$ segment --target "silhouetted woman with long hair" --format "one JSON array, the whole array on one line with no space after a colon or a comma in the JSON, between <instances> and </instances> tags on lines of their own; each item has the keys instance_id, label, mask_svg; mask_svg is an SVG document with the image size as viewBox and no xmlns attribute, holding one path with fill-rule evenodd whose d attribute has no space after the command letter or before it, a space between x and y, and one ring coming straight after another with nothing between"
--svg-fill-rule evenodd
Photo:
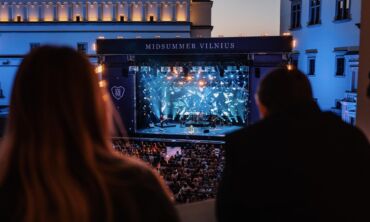
<instances>
[{"instance_id":1,"label":"silhouetted woman with long hair","mask_svg":"<svg viewBox=\"0 0 370 222\"><path fill-rule=\"evenodd\" d=\"M34 50L25 57L18 70L14 82L6 131L0 151L0 221L45 222L113 222L117 221L134 222L177 221L177 215L170 199L170 194L157 174L140 161L117 155L112 148L110 137L110 130L112 123L110 116L109 95L98 84L98 80L93 67L85 56L69 48L45 46Z\"/></svg>"}]
</instances>

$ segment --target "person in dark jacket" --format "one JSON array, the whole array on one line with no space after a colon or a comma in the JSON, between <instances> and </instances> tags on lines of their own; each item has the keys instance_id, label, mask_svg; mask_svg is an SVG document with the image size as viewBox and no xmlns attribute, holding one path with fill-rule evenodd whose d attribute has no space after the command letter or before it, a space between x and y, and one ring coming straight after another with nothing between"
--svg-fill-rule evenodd
<instances>
[{"instance_id":1,"label":"person in dark jacket","mask_svg":"<svg viewBox=\"0 0 370 222\"><path fill-rule=\"evenodd\" d=\"M157 173L141 161L120 155L114 150L111 141L111 133L117 125L112 122L112 108L107 89L99 81L94 69L87 57L70 48L51 46L43 46L31 51L23 60L18 70L14 81L7 127L0 149L0 221L5 222L150 222L177 222L178 218L171 193Z\"/></svg>"},{"instance_id":2,"label":"person in dark jacket","mask_svg":"<svg viewBox=\"0 0 370 222\"><path fill-rule=\"evenodd\" d=\"M331 113L321 111L314 101L310 84L305 75L299 71L281 68L271 72L261 82L256 97L262 120L253 125L232 134L227 138L226 153L226 164L217 199L217 216L219 222L243 221L260 222L355 222L370 221L370 150L368 140L360 130L343 122L338 117Z\"/></svg>"}]
</instances>

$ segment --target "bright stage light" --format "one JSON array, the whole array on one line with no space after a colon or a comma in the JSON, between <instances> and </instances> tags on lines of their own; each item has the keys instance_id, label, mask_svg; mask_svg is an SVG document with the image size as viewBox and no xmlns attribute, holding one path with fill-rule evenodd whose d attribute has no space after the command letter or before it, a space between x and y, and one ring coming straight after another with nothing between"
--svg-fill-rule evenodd
<instances>
[{"instance_id":1,"label":"bright stage light","mask_svg":"<svg viewBox=\"0 0 370 222\"><path fill-rule=\"evenodd\" d=\"M200 87L204 87L206 83L202 80L198 82L198 84Z\"/></svg>"}]
</instances>

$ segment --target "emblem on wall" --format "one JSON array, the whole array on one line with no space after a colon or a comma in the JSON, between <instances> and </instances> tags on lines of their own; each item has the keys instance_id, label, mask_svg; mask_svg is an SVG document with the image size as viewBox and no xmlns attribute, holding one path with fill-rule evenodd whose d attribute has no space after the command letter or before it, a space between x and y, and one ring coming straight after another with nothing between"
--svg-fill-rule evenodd
<instances>
[{"instance_id":1,"label":"emblem on wall","mask_svg":"<svg viewBox=\"0 0 370 222\"><path fill-rule=\"evenodd\" d=\"M125 92L125 88L122 86L115 86L111 87L111 92L113 97L117 100L119 100L123 98Z\"/></svg>"}]
</instances>

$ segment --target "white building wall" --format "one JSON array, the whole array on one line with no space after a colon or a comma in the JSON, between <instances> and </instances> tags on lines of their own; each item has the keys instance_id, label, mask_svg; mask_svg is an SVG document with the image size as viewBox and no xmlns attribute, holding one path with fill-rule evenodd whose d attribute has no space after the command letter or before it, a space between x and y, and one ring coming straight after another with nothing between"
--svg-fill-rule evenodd
<instances>
[{"instance_id":1,"label":"white building wall","mask_svg":"<svg viewBox=\"0 0 370 222\"><path fill-rule=\"evenodd\" d=\"M351 89L351 73L347 71L344 77L336 77L336 54L334 51L335 48L346 47L359 47L359 37L360 31L356 25L360 20L361 0L351 0L351 20L334 22L336 0L322 0L321 13L321 24L311 26L307 26L309 17L309 0L302 0L301 25L301 29L290 30L291 0L281 0L281 34L287 33L291 33L296 40L297 45L294 50L299 52L299 63L298 68L307 74L308 68L308 61L307 57L311 55L305 53L306 50L317 49L316 60L316 76L308 76L313 86L314 95L322 109L327 110L331 109L335 104L335 100L343 98L346 91Z\"/></svg>"},{"instance_id":2,"label":"white building wall","mask_svg":"<svg viewBox=\"0 0 370 222\"><path fill-rule=\"evenodd\" d=\"M120 17L123 16L124 21L129 21L129 13L130 7L128 3L117 3L116 8L117 6L117 17L118 15L117 21L120 21Z\"/></svg>"},{"instance_id":3,"label":"white building wall","mask_svg":"<svg viewBox=\"0 0 370 222\"><path fill-rule=\"evenodd\" d=\"M103 13L102 17L102 21L114 21L115 19L113 13L114 8L115 4L114 6L111 2L107 2L102 4L102 13Z\"/></svg>"},{"instance_id":4,"label":"white building wall","mask_svg":"<svg viewBox=\"0 0 370 222\"><path fill-rule=\"evenodd\" d=\"M87 6L87 20L90 21L95 22L93 21L98 21L98 7L99 7L97 2L88 2L86 8Z\"/></svg>"},{"instance_id":5,"label":"white building wall","mask_svg":"<svg viewBox=\"0 0 370 222\"><path fill-rule=\"evenodd\" d=\"M0 98L0 106L9 104L10 93L15 72L23 55L29 52L31 44L42 44L64 45L76 48L78 43L87 43L87 54L95 56L94 45L97 38L104 38L108 39L121 38L190 38L192 33L190 6L194 2L190 0L96 0L81 1L77 0L24 0L10 1L2 0L0 4L0 88L5 93L5 98ZM210 20L210 7L206 13L200 14L199 9L193 16L198 17L207 16L206 21ZM205 37L210 36L210 32L199 34ZM149 22L150 16L154 16L154 22ZM21 18L21 22L17 22L17 15ZM122 15L125 22L120 21ZM75 20L79 17L79 22Z\"/></svg>"},{"instance_id":6,"label":"white building wall","mask_svg":"<svg viewBox=\"0 0 370 222\"><path fill-rule=\"evenodd\" d=\"M146 21L150 21L150 17L153 16L154 21L158 21L158 9L159 11L158 7L161 5L157 3L148 3L147 6Z\"/></svg>"},{"instance_id":7,"label":"white building wall","mask_svg":"<svg viewBox=\"0 0 370 222\"><path fill-rule=\"evenodd\" d=\"M43 21L47 22L51 22L54 21L54 7L57 7L51 2L47 3L46 2L43 6L42 17L43 15Z\"/></svg>"},{"instance_id":8,"label":"white building wall","mask_svg":"<svg viewBox=\"0 0 370 222\"><path fill-rule=\"evenodd\" d=\"M39 5L37 4L29 4L26 6L27 10L27 21L34 22L40 21L39 20Z\"/></svg>"}]
</instances>

